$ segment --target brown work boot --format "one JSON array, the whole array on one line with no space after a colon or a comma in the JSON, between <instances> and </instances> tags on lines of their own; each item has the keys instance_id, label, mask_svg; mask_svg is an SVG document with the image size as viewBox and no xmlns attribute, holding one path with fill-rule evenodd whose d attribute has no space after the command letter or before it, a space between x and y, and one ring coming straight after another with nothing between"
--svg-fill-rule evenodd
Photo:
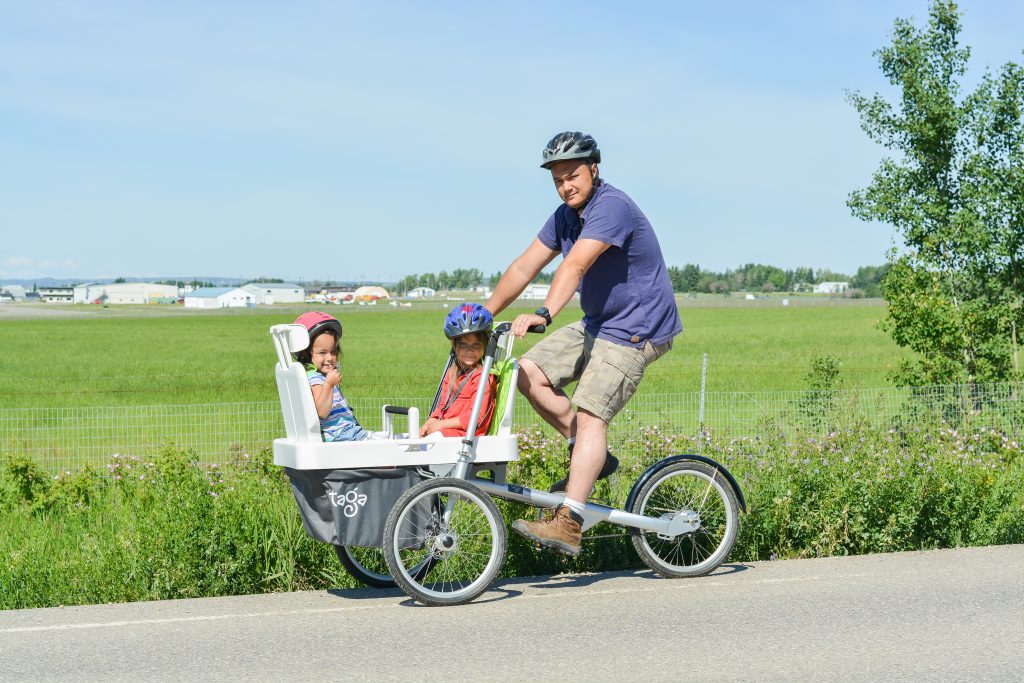
<instances>
[{"instance_id":1,"label":"brown work boot","mask_svg":"<svg viewBox=\"0 0 1024 683\"><path fill-rule=\"evenodd\" d=\"M580 552L583 517L566 506L562 505L558 507L551 519L533 522L528 522L524 520L517 520L513 523L512 527L517 533L546 548L571 556L575 556Z\"/></svg>"}]
</instances>

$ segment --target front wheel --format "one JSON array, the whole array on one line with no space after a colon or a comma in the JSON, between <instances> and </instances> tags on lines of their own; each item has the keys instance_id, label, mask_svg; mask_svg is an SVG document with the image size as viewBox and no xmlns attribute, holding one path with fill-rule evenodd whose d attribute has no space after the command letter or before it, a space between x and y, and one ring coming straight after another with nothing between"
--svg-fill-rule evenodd
<instances>
[{"instance_id":1,"label":"front wheel","mask_svg":"<svg viewBox=\"0 0 1024 683\"><path fill-rule=\"evenodd\" d=\"M506 550L506 534L504 522L499 511L490 497L473 484L462 479L439 478L423 482L411 488L396 502L387 519L384 535L384 553L389 571L399 586L411 597L427 605L457 605L471 601L487 589L500 571ZM425 573L416 571L425 564L430 567Z\"/></svg>"},{"instance_id":2,"label":"front wheel","mask_svg":"<svg viewBox=\"0 0 1024 683\"><path fill-rule=\"evenodd\" d=\"M632 541L642 561L656 573L668 577L691 577L704 575L714 570L725 560L736 542L739 526L739 508L736 494L728 480L716 467L702 462L685 460L670 464L654 474L638 493L630 512L648 517L669 518L682 513L696 513L700 522L695 530L673 537L639 529L631 529Z\"/></svg>"}]
</instances>

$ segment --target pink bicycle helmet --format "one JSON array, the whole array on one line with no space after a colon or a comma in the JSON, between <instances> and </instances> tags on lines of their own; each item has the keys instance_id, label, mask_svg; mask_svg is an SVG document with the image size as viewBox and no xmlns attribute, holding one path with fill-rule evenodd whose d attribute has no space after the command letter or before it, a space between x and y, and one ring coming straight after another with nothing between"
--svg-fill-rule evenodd
<instances>
[{"instance_id":1,"label":"pink bicycle helmet","mask_svg":"<svg viewBox=\"0 0 1024 683\"><path fill-rule=\"evenodd\" d=\"M339 340L342 335L342 327L340 322L334 317L319 311L311 311L300 315L294 322L294 324L301 324L306 328L309 334L310 341L320 334L326 331L333 331Z\"/></svg>"}]
</instances>

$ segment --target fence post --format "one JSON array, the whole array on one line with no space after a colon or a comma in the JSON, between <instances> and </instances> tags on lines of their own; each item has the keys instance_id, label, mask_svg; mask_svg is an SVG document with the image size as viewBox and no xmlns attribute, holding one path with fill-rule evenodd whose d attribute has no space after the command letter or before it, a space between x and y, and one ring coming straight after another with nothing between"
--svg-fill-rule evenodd
<instances>
[{"instance_id":1,"label":"fence post","mask_svg":"<svg viewBox=\"0 0 1024 683\"><path fill-rule=\"evenodd\" d=\"M705 396L707 369L708 354L704 351L702 362L702 372L700 393L699 400L699 413L698 436L699 438L698 447L699 452L704 450L705 436Z\"/></svg>"}]
</instances>

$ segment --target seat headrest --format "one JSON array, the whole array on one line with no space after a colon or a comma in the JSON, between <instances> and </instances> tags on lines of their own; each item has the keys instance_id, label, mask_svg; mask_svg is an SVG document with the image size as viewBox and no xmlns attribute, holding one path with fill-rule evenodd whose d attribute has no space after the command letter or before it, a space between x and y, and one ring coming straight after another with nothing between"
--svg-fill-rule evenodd
<instances>
[{"instance_id":1,"label":"seat headrest","mask_svg":"<svg viewBox=\"0 0 1024 683\"><path fill-rule=\"evenodd\" d=\"M288 367L291 361L290 354L299 352L309 346L309 336L308 331L303 325L295 324L279 324L271 327L270 332L274 340L279 362L282 367Z\"/></svg>"}]
</instances>

